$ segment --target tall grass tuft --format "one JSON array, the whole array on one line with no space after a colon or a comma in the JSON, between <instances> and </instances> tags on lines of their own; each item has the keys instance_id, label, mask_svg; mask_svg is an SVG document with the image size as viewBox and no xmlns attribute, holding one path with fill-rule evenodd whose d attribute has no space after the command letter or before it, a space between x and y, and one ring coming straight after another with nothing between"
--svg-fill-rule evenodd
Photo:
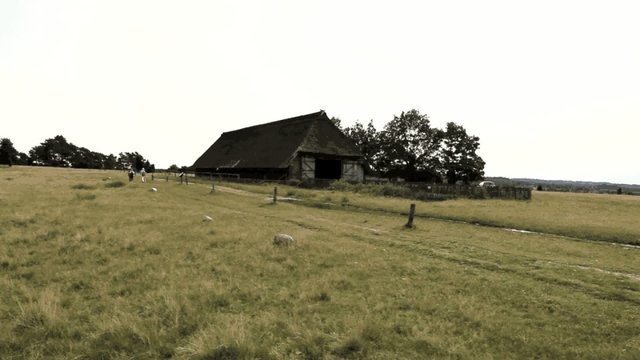
<instances>
[{"instance_id":1,"label":"tall grass tuft","mask_svg":"<svg viewBox=\"0 0 640 360\"><path fill-rule=\"evenodd\" d=\"M98 187L97 186L93 185L90 185L82 183L78 183L71 186L72 189L81 190L94 190Z\"/></svg>"},{"instance_id":2,"label":"tall grass tuft","mask_svg":"<svg viewBox=\"0 0 640 360\"><path fill-rule=\"evenodd\" d=\"M122 181L118 180L114 180L116 181L111 181L106 183L105 186L107 188L117 188L122 187L126 185L127 184Z\"/></svg>"}]
</instances>

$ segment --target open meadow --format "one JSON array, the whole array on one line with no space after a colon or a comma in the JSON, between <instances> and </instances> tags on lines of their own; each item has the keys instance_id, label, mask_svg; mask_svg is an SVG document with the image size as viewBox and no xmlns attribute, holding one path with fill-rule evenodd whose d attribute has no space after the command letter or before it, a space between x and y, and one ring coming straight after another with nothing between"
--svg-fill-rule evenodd
<instances>
[{"instance_id":1,"label":"open meadow","mask_svg":"<svg viewBox=\"0 0 640 360\"><path fill-rule=\"evenodd\" d=\"M274 186L217 183L213 193L209 182L181 184L174 177L128 183L125 172L13 166L0 169L0 359L423 359L427 358L520 359L525 358L640 359L640 221L640 197L626 196L534 192L532 201L472 200L421 202L343 191L309 190L277 185L280 196L297 198L272 204L269 198ZM291 234L296 240L292 247L275 247L271 241L276 233ZM409 203L416 202L415 228L404 228ZM515 232L509 229L534 231L538 233Z\"/></svg>"}]
</instances>

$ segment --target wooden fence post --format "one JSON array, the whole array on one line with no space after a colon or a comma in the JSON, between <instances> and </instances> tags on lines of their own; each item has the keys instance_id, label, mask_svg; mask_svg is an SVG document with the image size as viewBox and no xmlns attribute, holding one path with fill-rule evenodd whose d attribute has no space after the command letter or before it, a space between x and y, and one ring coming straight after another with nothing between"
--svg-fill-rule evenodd
<instances>
[{"instance_id":1,"label":"wooden fence post","mask_svg":"<svg viewBox=\"0 0 640 360\"><path fill-rule=\"evenodd\" d=\"M408 221L406 225L404 226L407 228L411 228L413 227L413 223L415 211L415 203L413 203L410 205L410 209L408 217Z\"/></svg>"},{"instance_id":2,"label":"wooden fence post","mask_svg":"<svg viewBox=\"0 0 640 360\"><path fill-rule=\"evenodd\" d=\"M274 187L273 196L273 203L275 204L277 201L277 187Z\"/></svg>"}]
</instances>

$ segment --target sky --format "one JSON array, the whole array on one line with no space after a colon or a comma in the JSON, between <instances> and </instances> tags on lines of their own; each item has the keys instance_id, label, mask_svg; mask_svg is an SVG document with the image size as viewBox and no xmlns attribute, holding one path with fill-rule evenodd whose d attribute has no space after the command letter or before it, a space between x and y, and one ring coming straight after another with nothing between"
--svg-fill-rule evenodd
<instances>
[{"instance_id":1,"label":"sky","mask_svg":"<svg viewBox=\"0 0 640 360\"><path fill-rule=\"evenodd\" d=\"M0 137L9 137L18 151L24 152L59 134L73 144L106 154L137 151L159 168L192 164L223 132L323 110L347 126L372 121L378 130L404 111L415 109L429 116L433 127L444 128L447 122L455 122L480 139L479 155L486 161L486 176L614 182L640 185L640 20L640 1L356 1L270 1L58 0L54 1L2 0L0 4Z\"/></svg>"}]
</instances>

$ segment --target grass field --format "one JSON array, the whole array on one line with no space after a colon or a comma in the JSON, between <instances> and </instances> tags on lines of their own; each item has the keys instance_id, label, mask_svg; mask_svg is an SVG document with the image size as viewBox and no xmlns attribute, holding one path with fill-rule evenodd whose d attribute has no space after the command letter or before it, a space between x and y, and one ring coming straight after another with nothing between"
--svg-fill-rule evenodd
<instances>
[{"instance_id":1,"label":"grass field","mask_svg":"<svg viewBox=\"0 0 640 360\"><path fill-rule=\"evenodd\" d=\"M303 200L272 204L266 199L273 186L218 184L212 194L209 184L181 185L174 181L128 182L124 172L16 167L0 169L0 359L403 359L450 358L510 359L535 358L640 359L640 248L620 244L639 244L640 197L535 192L531 202L461 200L427 203L417 202L416 228L404 229L409 200L342 192L304 190L279 186L279 193ZM290 233L297 241L293 247L275 248L271 240L276 233ZM537 235L507 231L502 227L545 232Z\"/></svg>"}]
</instances>

